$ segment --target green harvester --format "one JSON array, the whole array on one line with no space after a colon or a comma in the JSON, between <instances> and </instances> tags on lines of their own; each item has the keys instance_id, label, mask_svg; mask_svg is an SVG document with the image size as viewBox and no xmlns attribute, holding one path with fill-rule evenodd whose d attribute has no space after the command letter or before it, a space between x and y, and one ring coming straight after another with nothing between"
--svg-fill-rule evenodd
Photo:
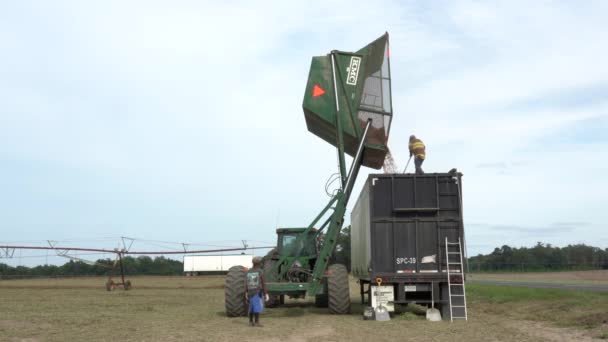
<instances>
[{"instance_id":1,"label":"green harvester","mask_svg":"<svg viewBox=\"0 0 608 342\"><path fill-rule=\"evenodd\" d=\"M389 56L389 35L385 34L356 52L333 51L326 56L313 56L303 102L303 109L308 130L337 148L339 164L338 176L340 185L326 205L307 227L277 229L277 246L263 258L263 269L270 298L269 306L283 305L285 296L292 298L302 298L314 295L317 306L328 307L331 313L344 314L350 312L350 300L347 268L340 264L329 264L339 234L343 226L345 211L361 166L379 169L383 166L388 149L387 145L392 117L391 83ZM230 269L225 282L225 303L227 316L244 316L247 312L245 301L245 276L247 268L243 266L235 266ZM353 158L347 171L346 154Z\"/></svg>"}]
</instances>

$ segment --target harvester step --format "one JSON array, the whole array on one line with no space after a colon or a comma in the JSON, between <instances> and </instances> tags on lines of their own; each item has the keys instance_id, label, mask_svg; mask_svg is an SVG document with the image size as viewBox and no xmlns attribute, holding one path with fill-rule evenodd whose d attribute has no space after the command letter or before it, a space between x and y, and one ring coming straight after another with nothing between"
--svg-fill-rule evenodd
<instances>
[{"instance_id":1,"label":"harvester step","mask_svg":"<svg viewBox=\"0 0 608 342\"><path fill-rule=\"evenodd\" d=\"M450 307L455 308L464 308L467 306L461 305L453 305Z\"/></svg>"},{"instance_id":2,"label":"harvester step","mask_svg":"<svg viewBox=\"0 0 608 342\"><path fill-rule=\"evenodd\" d=\"M463 263L457 262L448 262L449 265L460 265Z\"/></svg>"},{"instance_id":3,"label":"harvester step","mask_svg":"<svg viewBox=\"0 0 608 342\"><path fill-rule=\"evenodd\" d=\"M458 254L459 256L460 252L448 252L448 254Z\"/></svg>"},{"instance_id":4,"label":"harvester step","mask_svg":"<svg viewBox=\"0 0 608 342\"><path fill-rule=\"evenodd\" d=\"M464 295L460 294L452 294L452 297L464 297Z\"/></svg>"}]
</instances>

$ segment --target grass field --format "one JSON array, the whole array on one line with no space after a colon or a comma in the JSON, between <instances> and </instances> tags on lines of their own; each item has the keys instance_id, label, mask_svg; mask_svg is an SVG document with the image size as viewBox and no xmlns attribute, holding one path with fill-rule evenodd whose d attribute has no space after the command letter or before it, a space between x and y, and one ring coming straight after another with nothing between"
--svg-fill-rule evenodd
<instances>
[{"instance_id":1,"label":"grass field","mask_svg":"<svg viewBox=\"0 0 608 342\"><path fill-rule=\"evenodd\" d=\"M353 281L351 285L352 315L332 316L324 309L315 308L310 301L287 301L285 307L267 310L262 317L263 328L250 328L245 318L227 318L224 313L223 276L201 277L130 277L134 287L131 291L116 290L108 293L103 287L104 278L18 280L0 281L0 299L3 307L0 313L0 341L268 341L383 341L387 340L400 341L415 336L417 341L581 341L608 338L608 293L596 293L560 290L517 288L473 284L467 287L469 296L469 322L427 322L422 315L425 311L414 306L404 313L396 314L390 322L361 321L362 308L358 301L358 285Z\"/></svg>"}]
</instances>

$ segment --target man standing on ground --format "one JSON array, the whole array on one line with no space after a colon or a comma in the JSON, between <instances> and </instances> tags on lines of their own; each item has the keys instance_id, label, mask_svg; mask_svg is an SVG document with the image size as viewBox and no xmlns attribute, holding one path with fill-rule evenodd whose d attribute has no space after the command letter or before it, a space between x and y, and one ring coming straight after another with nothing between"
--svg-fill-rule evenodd
<instances>
[{"instance_id":1,"label":"man standing on ground","mask_svg":"<svg viewBox=\"0 0 608 342\"><path fill-rule=\"evenodd\" d=\"M425 153L425 146L423 142L419 139L417 139L415 135L411 135L409 139L409 145L410 159L413 155L415 158L415 162L416 174L424 174L424 172L421 168L421 166L424 161L426 156Z\"/></svg>"},{"instance_id":2,"label":"man standing on ground","mask_svg":"<svg viewBox=\"0 0 608 342\"><path fill-rule=\"evenodd\" d=\"M259 315L263 309L263 301L268 299L263 272L260 268L262 259L258 255L252 259L253 266L246 274L246 287L245 296L249 303L249 322L251 326L255 326L262 327L259 321Z\"/></svg>"}]
</instances>

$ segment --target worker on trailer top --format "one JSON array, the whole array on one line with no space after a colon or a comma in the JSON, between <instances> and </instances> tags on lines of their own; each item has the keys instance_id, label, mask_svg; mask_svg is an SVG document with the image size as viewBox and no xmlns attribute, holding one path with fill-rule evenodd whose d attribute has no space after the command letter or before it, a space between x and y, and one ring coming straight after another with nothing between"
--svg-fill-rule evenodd
<instances>
[{"instance_id":1,"label":"worker on trailer top","mask_svg":"<svg viewBox=\"0 0 608 342\"><path fill-rule=\"evenodd\" d=\"M245 293L246 299L249 303L249 322L251 326L255 326L262 327L259 321L259 315L263 310L263 302L269 299L266 288L263 272L260 268L262 260L260 256L255 256L252 261L253 266L246 274L246 289Z\"/></svg>"},{"instance_id":2,"label":"worker on trailer top","mask_svg":"<svg viewBox=\"0 0 608 342\"><path fill-rule=\"evenodd\" d=\"M421 168L421 166L424 161L426 156L425 151L425 146L423 142L414 135L411 135L409 139L409 145L410 159L413 155L415 158L415 164L416 174L424 174L424 172Z\"/></svg>"}]
</instances>

